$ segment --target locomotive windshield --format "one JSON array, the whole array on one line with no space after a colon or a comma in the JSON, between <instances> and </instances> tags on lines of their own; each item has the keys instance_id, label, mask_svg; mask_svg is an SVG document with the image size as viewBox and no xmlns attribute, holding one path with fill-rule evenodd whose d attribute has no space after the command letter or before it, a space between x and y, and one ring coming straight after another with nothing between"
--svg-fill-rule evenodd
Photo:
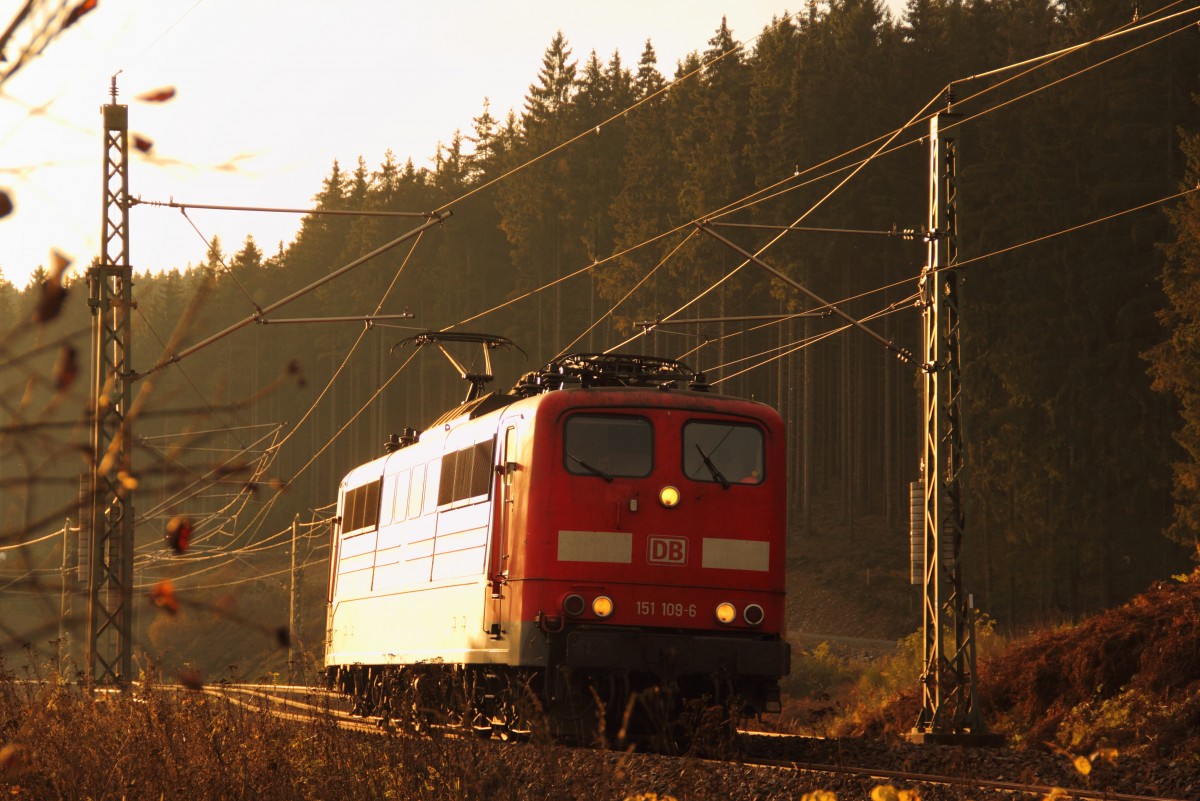
<instances>
[{"instance_id":1,"label":"locomotive windshield","mask_svg":"<svg viewBox=\"0 0 1200 801\"><path fill-rule=\"evenodd\" d=\"M610 482L613 477L643 477L649 475L652 468L653 438L651 424L647 419L637 417L576 414L567 419L564 432L564 465L568 472L578 475L593 475Z\"/></svg>"},{"instance_id":2,"label":"locomotive windshield","mask_svg":"<svg viewBox=\"0 0 1200 801\"><path fill-rule=\"evenodd\" d=\"M696 481L720 483L727 488L730 484L758 484L762 482L764 469L764 439L761 430L751 425L722 423L710 421L695 421L685 424L683 431L683 465L685 476Z\"/></svg>"}]
</instances>

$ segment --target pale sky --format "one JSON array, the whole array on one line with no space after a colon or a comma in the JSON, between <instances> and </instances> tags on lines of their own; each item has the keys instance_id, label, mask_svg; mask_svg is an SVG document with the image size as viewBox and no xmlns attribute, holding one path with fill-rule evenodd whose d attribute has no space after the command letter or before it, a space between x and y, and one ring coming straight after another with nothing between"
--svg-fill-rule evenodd
<instances>
[{"instance_id":1,"label":"pale sky","mask_svg":"<svg viewBox=\"0 0 1200 801\"><path fill-rule=\"evenodd\" d=\"M660 71L670 79L678 60L693 50L704 50L724 15L737 40L750 41L775 17L804 4L779 0L447 0L439 3L402 0L102 0L0 89L0 185L16 207L0 224L0 271L20 288L38 264L49 266L51 248L70 257L76 278L99 251L104 149L100 108L109 101L110 76L118 72L119 103L129 104L129 131L153 140L150 158L134 152L130 165L130 195L146 200L219 205L309 208L333 162L352 172L360 154L374 171L390 147L400 163L411 156L417 167L430 166L438 141L448 142L456 128L467 133L489 97L492 115L501 120L510 108L519 112L551 38L561 29L581 67L593 49L605 63L617 49L626 65L634 69L648 37L656 48ZM202 261L205 243L178 210L137 206L131 210L130 259L135 271L158 271ZM192 210L188 214L205 238L219 236L228 257L251 235L268 256L295 235L300 216ZM166 104L138 103L136 96L169 85L178 93ZM6 70L31 36L28 22L8 44ZM7 26L25 0L0 0L0 29Z\"/></svg>"}]
</instances>

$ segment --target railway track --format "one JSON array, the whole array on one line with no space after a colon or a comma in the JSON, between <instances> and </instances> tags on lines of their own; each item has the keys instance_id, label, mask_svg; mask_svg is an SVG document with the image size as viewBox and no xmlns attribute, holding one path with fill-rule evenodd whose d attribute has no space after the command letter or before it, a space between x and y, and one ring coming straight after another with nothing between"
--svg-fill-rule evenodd
<instances>
[{"instance_id":1,"label":"railway track","mask_svg":"<svg viewBox=\"0 0 1200 801\"><path fill-rule=\"evenodd\" d=\"M847 781L860 784L868 795L872 786L887 785L918 790L922 798L979 798L981 792L997 797L1043 799L1079 799L1088 801L1194 801L1194 796L1173 793L1157 794L1138 792L1126 785L1135 780L1118 768L1100 779L1092 775L1089 787L1072 786L1083 779L1064 757L1003 750L958 749L944 746L886 745L869 741L849 740L833 741L795 735L741 732L738 744L739 754L719 759L700 760L712 764L736 765L753 770L788 772L812 777L813 787L844 786ZM344 730L373 734L395 733L401 729L383 719L351 715L345 697L320 689L301 686L250 684L222 684L204 688L203 693L288 719L309 722L326 719ZM478 740L478 732L449 726L435 727L439 735L449 739ZM672 761L680 758L646 753L639 759ZM921 766L954 763L954 772ZM1042 778L1024 779L1003 778L1007 775L1035 774ZM905 765L905 769L897 770L880 764ZM1124 778L1124 784L1114 785L1111 780ZM841 798L854 798L858 795L842 794ZM606 752L596 752L601 759Z\"/></svg>"},{"instance_id":2,"label":"railway track","mask_svg":"<svg viewBox=\"0 0 1200 801\"><path fill-rule=\"evenodd\" d=\"M984 790L1016 796L1028 796L1036 798L1077 799L1112 801L1186 801L1180 798L1168 796L1153 796L1123 793L1112 791L993 780L849 766L808 763L787 762L779 760L757 759L751 757L741 760L742 764L800 771L817 775L822 774L852 776L884 784L902 784L910 786L957 788L972 791Z\"/></svg>"},{"instance_id":3,"label":"railway track","mask_svg":"<svg viewBox=\"0 0 1200 801\"><path fill-rule=\"evenodd\" d=\"M375 733L382 730L382 722L377 719L369 719L351 714L349 701L343 695L323 689L297 685L255 684L215 684L206 686L200 691L207 696L221 698L237 705L264 711L279 718L304 722L331 720L340 728Z\"/></svg>"}]
</instances>

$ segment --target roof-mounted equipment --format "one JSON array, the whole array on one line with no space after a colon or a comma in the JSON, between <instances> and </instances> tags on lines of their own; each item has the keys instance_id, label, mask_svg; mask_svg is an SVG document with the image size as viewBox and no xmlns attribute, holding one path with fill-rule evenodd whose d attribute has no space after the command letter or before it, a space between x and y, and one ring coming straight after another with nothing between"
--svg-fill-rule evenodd
<instances>
[{"instance_id":1,"label":"roof-mounted equipment","mask_svg":"<svg viewBox=\"0 0 1200 801\"><path fill-rule=\"evenodd\" d=\"M683 382L692 391L708 391L709 387L704 376L681 362L663 358L631 354L579 353L558 357L539 370L524 374L510 393L523 398L570 387L584 388L599 387L651 387L665 390L677 388Z\"/></svg>"},{"instance_id":2,"label":"roof-mounted equipment","mask_svg":"<svg viewBox=\"0 0 1200 801\"><path fill-rule=\"evenodd\" d=\"M429 344L435 345L450 362L464 380L470 384L464 403L474 401L483 395L486 384L494 380L490 351L499 348L512 348L525 353L521 348L505 337L483 333L427 331L407 338L393 345L390 352L394 352L397 347L411 344L419 348ZM482 372L472 372L443 345L444 343L478 343L482 347L484 368Z\"/></svg>"}]
</instances>

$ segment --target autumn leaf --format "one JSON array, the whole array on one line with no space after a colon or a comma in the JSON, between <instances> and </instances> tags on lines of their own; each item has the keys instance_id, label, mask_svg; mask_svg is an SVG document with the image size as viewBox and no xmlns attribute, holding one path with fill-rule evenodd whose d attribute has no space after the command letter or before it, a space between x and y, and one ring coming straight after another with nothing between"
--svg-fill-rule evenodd
<instances>
[{"instance_id":1,"label":"autumn leaf","mask_svg":"<svg viewBox=\"0 0 1200 801\"><path fill-rule=\"evenodd\" d=\"M147 153L152 149L154 145L153 141L146 137L138 134L132 134L132 139L133 147L140 152Z\"/></svg>"},{"instance_id":2,"label":"autumn leaf","mask_svg":"<svg viewBox=\"0 0 1200 801\"><path fill-rule=\"evenodd\" d=\"M70 259L58 251L52 251L51 268L48 278L41 285L39 298L35 307L33 319L35 323L45 323L56 318L61 311L63 302L68 291L63 284L63 274L70 264Z\"/></svg>"},{"instance_id":3,"label":"autumn leaf","mask_svg":"<svg viewBox=\"0 0 1200 801\"><path fill-rule=\"evenodd\" d=\"M51 264L49 273L50 278L61 284L66 271L70 266L72 262L71 258L67 256L57 249L52 249L50 254L51 260Z\"/></svg>"},{"instance_id":4,"label":"autumn leaf","mask_svg":"<svg viewBox=\"0 0 1200 801\"><path fill-rule=\"evenodd\" d=\"M170 581L164 580L155 585L150 594L151 601L157 606L173 616L179 612L179 603L174 591L173 586Z\"/></svg>"},{"instance_id":5,"label":"autumn leaf","mask_svg":"<svg viewBox=\"0 0 1200 801\"><path fill-rule=\"evenodd\" d=\"M284 626L281 626L276 629L276 639L280 646L285 649L290 648L291 644L290 633L288 627Z\"/></svg>"},{"instance_id":6,"label":"autumn leaf","mask_svg":"<svg viewBox=\"0 0 1200 801\"><path fill-rule=\"evenodd\" d=\"M67 29L85 15L96 8L98 4L98 0L84 0L72 9L62 27L62 30Z\"/></svg>"},{"instance_id":7,"label":"autumn leaf","mask_svg":"<svg viewBox=\"0 0 1200 801\"><path fill-rule=\"evenodd\" d=\"M159 103L171 100L176 94L176 89L172 86L168 86L149 91L138 96L134 99L144 102Z\"/></svg>"},{"instance_id":8,"label":"autumn leaf","mask_svg":"<svg viewBox=\"0 0 1200 801\"><path fill-rule=\"evenodd\" d=\"M6 217L13 212L14 206L9 194L5 190L0 190L0 218Z\"/></svg>"},{"instance_id":9,"label":"autumn leaf","mask_svg":"<svg viewBox=\"0 0 1200 801\"><path fill-rule=\"evenodd\" d=\"M63 393L70 389L78 375L78 363L76 347L65 344L60 347L53 369L54 386L57 393Z\"/></svg>"},{"instance_id":10,"label":"autumn leaf","mask_svg":"<svg viewBox=\"0 0 1200 801\"><path fill-rule=\"evenodd\" d=\"M37 299L37 304L34 308L34 323L47 323L57 317L62 310L62 301L66 300L67 292L61 280L51 276L42 282L41 292Z\"/></svg>"},{"instance_id":11,"label":"autumn leaf","mask_svg":"<svg viewBox=\"0 0 1200 801\"><path fill-rule=\"evenodd\" d=\"M1087 756L1077 756L1073 758L1073 763L1077 771L1081 774L1085 776L1089 775L1092 769L1092 762Z\"/></svg>"},{"instance_id":12,"label":"autumn leaf","mask_svg":"<svg viewBox=\"0 0 1200 801\"><path fill-rule=\"evenodd\" d=\"M192 532L192 523L190 518L175 516L170 519L167 524L165 537L168 545L178 554L183 554L188 549Z\"/></svg>"}]
</instances>

